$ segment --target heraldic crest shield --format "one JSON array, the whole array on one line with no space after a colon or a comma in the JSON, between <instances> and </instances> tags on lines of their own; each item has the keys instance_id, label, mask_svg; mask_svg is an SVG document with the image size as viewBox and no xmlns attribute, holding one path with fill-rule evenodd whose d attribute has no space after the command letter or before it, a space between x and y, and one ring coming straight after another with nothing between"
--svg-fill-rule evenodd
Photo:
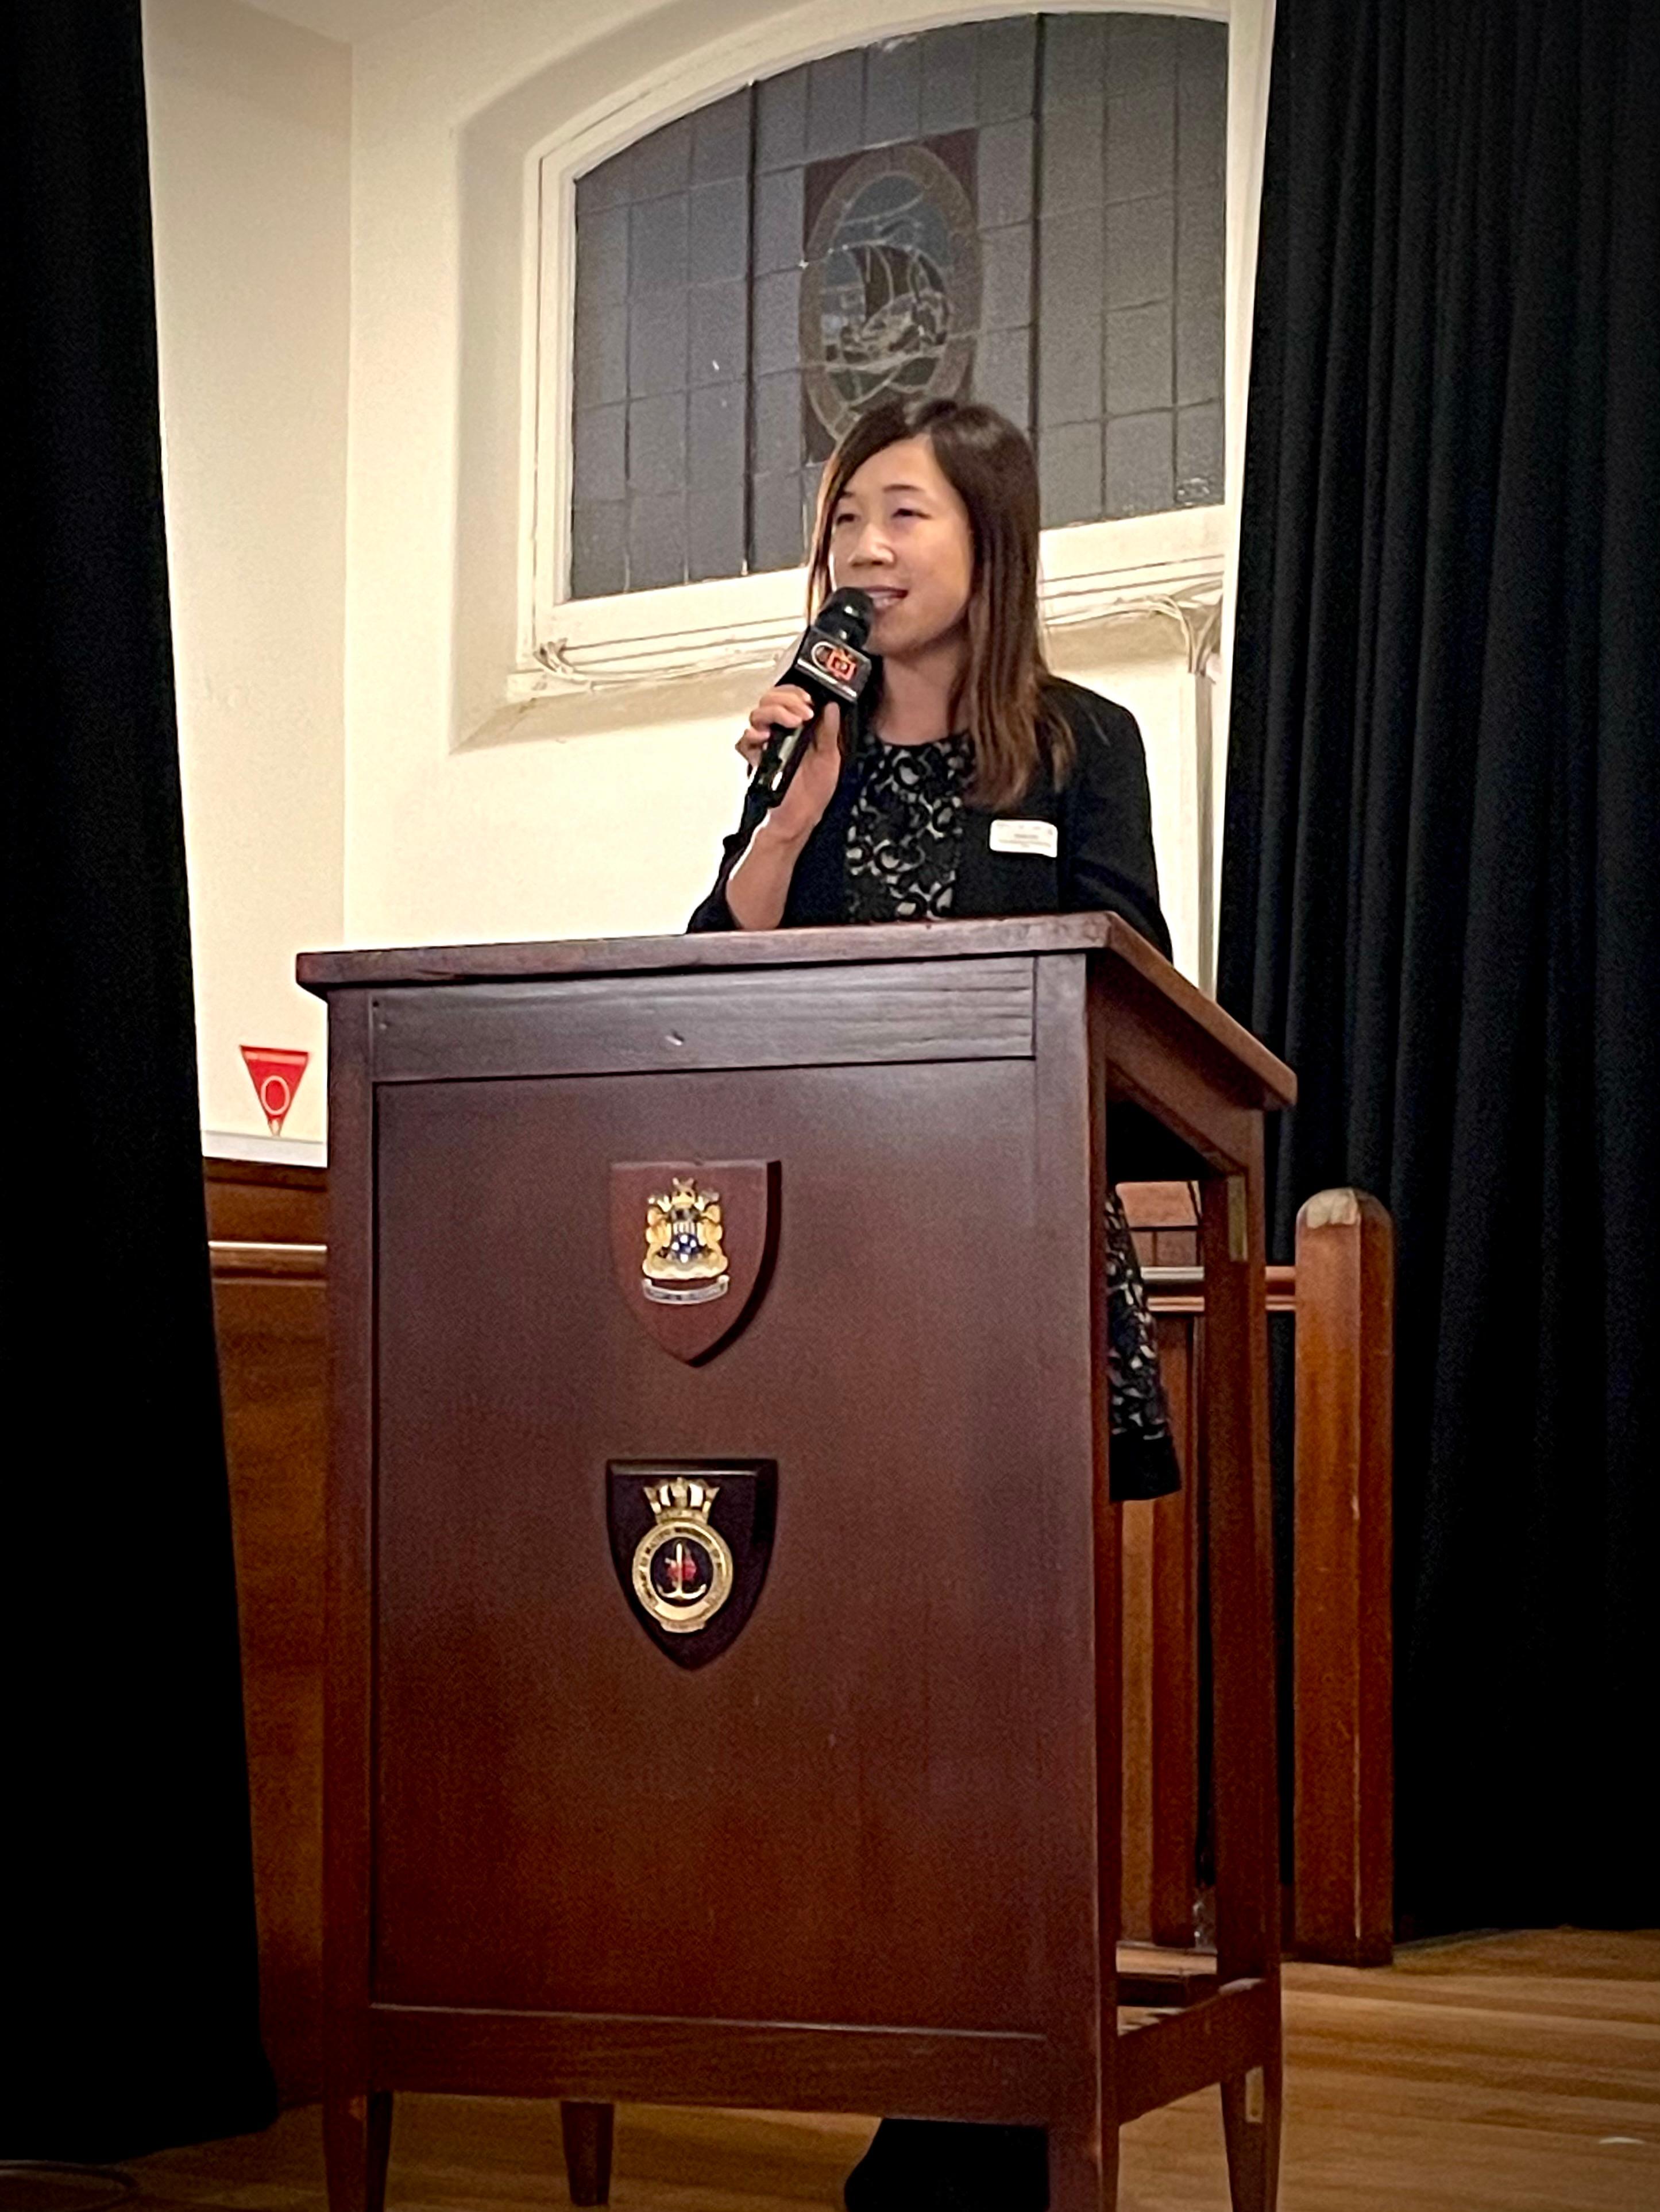
<instances>
[{"instance_id":1,"label":"heraldic crest shield","mask_svg":"<svg viewBox=\"0 0 1660 2212\"><path fill-rule=\"evenodd\" d=\"M650 1303L670 1304L704 1304L726 1295L731 1287L726 1255L721 1247L722 1211L719 1191L701 1189L694 1177L674 1174L666 1190L650 1194L646 1209L645 1255L642 1266L645 1296Z\"/></svg>"},{"instance_id":2,"label":"heraldic crest shield","mask_svg":"<svg viewBox=\"0 0 1660 2212\"><path fill-rule=\"evenodd\" d=\"M776 1468L771 1461L610 1463L607 1469L607 1528L613 1563L631 1610L657 1648L684 1668L696 1668L721 1655L746 1625L764 1582L771 1553L775 1510Z\"/></svg>"},{"instance_id":3,"label":"heraldic crest shield","mask_svg":"<svg viewBox=\"0 0 1660 2212\"><path fill-rule=\"evenodd\" d=\"M751 1316L765 1285L775 1243L777 1163L742 1162L619 1164L611 1168L611 1225L615 1269L624 1302L663 1349L690 1364L706 1359L733 1337Z\"/></svg>"}]
</instances>

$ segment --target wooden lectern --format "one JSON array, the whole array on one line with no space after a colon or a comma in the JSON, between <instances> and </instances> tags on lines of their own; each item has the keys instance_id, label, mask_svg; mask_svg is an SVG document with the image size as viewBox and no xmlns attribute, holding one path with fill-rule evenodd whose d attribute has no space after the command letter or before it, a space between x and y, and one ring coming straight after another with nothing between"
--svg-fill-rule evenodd
<instances>
[{"instance_id":1,"label":"wooden lectern","mask_svg":"<svg viewBox=\"0 0 1660 2212\"><path fill-rule=\"evenodd\" d=\"M1292 1099L1290 1073L1114 916L307 956L300 980L329 999L332 1395L325 1819L325 2136L331 2212L378 2212L396 2090L567 2100L574 2189L600 2197L611 2100L844 2111L1045 2125L1054 2212L1093 2212L1116 2201L1117 2128L1146 2110L1219 2081L1235 2206L1273 2206L1280 2106L1278 1882L1261 1192L1262 1115ZM1117 1515L1108 1501L1102 1213L1108 1176L1202 1180L1218 1955L1209 1995L1163 2014L1119 1972L1120 1716ZM730 1608L690 1630L675 1608L714 1603L723 1553ZM726 1643L706 1665L682 1663L717 1628Z\"/></svg>"}]
</instances>

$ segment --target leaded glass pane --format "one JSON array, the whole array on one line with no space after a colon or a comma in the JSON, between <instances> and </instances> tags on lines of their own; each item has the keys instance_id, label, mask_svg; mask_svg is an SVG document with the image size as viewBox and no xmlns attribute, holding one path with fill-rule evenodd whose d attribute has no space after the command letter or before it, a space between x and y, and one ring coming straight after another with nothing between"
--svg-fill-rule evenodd
<instances>
[{"instance_id":1,"label":"leaded glass pane","mask_svg":"<svg viewBox=\"0 0 1660 2212\"><path fill-rule=\"evenodd\" d=\"M827 57L752 85L656 131L579 179L571 589L577 597L796 564L823 460L857 412L889 395L964 394L994 404L1035 435L1046 526L1212 502L1222 497L1226 27L1195 17L1093 14L1016 17L939 28Z\"/></svg>"}]
</instances>

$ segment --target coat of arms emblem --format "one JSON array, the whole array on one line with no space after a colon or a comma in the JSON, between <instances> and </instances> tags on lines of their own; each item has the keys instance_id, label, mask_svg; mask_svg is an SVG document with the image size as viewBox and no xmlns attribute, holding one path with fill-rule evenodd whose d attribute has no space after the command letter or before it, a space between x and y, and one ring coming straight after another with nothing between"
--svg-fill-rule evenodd
<instances>
[{"instance_id":1,"label":"coat of arms emblem","mask_svg":"<svg viewBox=\"0 0 1660 2212\"><path fill-rule=\"evenodd\" d=\"M722 1215L719 1191L700 1188L694 1177L675 1175L668 1190L651 1194L646 1206L642 1271L645 1297L653 1303L675 1304L702 1304L726 1296L731 1287L727 1261L721 1244Z\"/></svg>"},{"instance_id":2,"label":"coat of arms emblem","mask_svg":"<svg viewBox=\"0 0 1660 2212\"><path fill-rule=\"evenodd\" d=\"M727 1650L748 1621L767 1575L775 1516L776 1470L771 1462L611 1462L607 1470L607 1525L614 1566L634 1615L659 1650L684 1668L699 1667Z\"/></svg>"},{"instance_id":3,"label":"coat of arms emblem","mask_svg":"<svg viewBox=\"0 0 1660 2212\"><path fill-rule=\"evenodd\" d=\"M611 1230L615 1270L625 1304L662 1348L690 1364L708 1358L738 1334L757 1307L770 1268L776 1237L778 1170L775 1161L616 1164L611 1170Z\"/></svg>"}]
</instances>

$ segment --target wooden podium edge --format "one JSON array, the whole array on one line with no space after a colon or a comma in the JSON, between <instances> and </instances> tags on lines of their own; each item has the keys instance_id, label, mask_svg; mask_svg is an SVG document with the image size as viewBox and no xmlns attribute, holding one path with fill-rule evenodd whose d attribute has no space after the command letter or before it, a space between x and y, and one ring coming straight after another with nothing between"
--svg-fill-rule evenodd
<instances>
[{"instance_id":1,"label":"wooden podium edge","mask_svg":"<svg viewBox=\"0 0 1660 2212\"><path fill-rule=\"evenodd\" d=\"M1296 1078L1282 1061L1186 978L1127 921L1115 914L1091 912L1059 915L782 930L301 953L295 963L296 982L318 996L347 989L430 988L461 982L534 982L583 975L664 974L742 969L1089 952L1109 955L1164 1004L1164 1017L1195 1031L1232 1066L1241 1102L1255 1110L1274 1111L1296 1103Z\"/></svg>"}]
</instances>

